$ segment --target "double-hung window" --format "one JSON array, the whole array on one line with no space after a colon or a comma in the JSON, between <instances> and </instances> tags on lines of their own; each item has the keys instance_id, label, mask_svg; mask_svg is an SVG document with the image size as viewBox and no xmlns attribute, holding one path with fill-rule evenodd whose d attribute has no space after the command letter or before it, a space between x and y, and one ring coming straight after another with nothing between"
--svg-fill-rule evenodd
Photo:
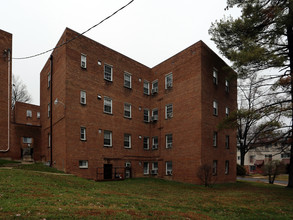
<instances>
[{"instance_id":1,"label":"double-hung window","mask_svg":"<svg viewBox=\"0 0 293 220\"><path fill-rule=\"evenodd\" d=\"M173 143L173 139L172 134L167 134L165 138L166 138L166 148L172 148Z\"/></svg>"},{"instance_id":2,"label":"double-hung window","mask_svg":"<svg viewBox=\"0 0 293 220\"><path fill-rule=\"evenodd\" d=\"M225 110L226 117L228 117L230 113L230 111L228 107L226 107Z\"/></svg>"},{"instance_id":3,"label":"double-hung window","mask_svg":"<svg viewBox=\"0 0 293 220\"><path fill-rule=\"evenodd\" d=\"M167 89L172 88L173 84L173 77L172 73L170 73L166 75L165 78L165 89Z\"/></svg>"},{"instance_id":4,"label":"double-hung window","mask_svg":"<svg viewBox=\"0 0 293 220\"><path fill-rule=\"evenodd\" d=\"M154 136L153 138L152 136L152 148L153 150L157 150L158 148L158 136Z\"/></svg>"},{"instance_id":5,"label":"double-hung window","mask_svg":"<svg viewBox=\"0 0 293 220\"><path fill-rule=\"evenodd\" d=\"M104 112L110 114L112 114L112 99L108 97L104 97Z\"/></svg>"},{"instance_id":6,"label":"double-hung window","mask_svg":"<svg viewBox=\"0 0 293 220\"><path fill-rule=\"evenodd\" d=\"M108 81L113 81L113 70L112 66L111 66L107 64L105 64L104 67L104 79Z\"/></svg>"},{"instance_id":7,"label":"double-hung window","mask_svg":"<svg viewBox=\"0 0 293 220\"><path fill-rule=\"evenodd\" d=\"M143 149L145 150L149 150L149 137L144 137L143 140Z\"/></svg>"},{"instance_id":8,"label":"double-hung window","mask_svg":"<svg viewBox=\"0 0 293 220\"><path fill-rule=\"evenodd\" d=\"M150 83L148 81L144 81L143 88L143 90L144 94L149 95L150 93L149 89L150 91Z\"/></svg>"},{"instance_id":9,"label":"double-hung window","mask_svg":"<svg viewBox=\"0 0 293 220\"><path fill-rule=\"evenodd\" d=\"M158 109L153 109L152 112L152 121L154 122L158 121Z\"/></svg>"},{"instance_id":10,"label":"double-hung window","mask_svg":"<svg viewBox=\"0 0 293 220\"><path fill-rule=\"evenodd\" d=\"M23 137L23 143L26 144L32 144L32 138L28 137Z\"/></svg>"},{"instance_id":11,"label":"double-hung window","mask_svg":"<svg viewBox=\"0 0 293 220\"><path fill-rule=\"evenodd\" d=\"M32 111L31 110L27 110L26 112L26 116L30 118L32 117Z\"/></svg>"},{"instance_id":12,"label":"double-hung window","mask_svg":"<svg viewBox=\"0 0 293 220\"><path fill-rule=\"evenodd\" d=\"M226 135L225 140L225 145L226 149L229 149L230 147L229 139L229 135Z\"/></svg>"},{"instance_id":13,"label":"double-hung window","mask_svg":"<svg viewBox=\"0 0 293 220\"><path fill-rule=\"evenodd\" d=\"M152 94L154 94L158 93L158 80L156 80L152 82Z\"/></svg>"},{"instance_id":14,"label":"double-hung window","mask_svg":"<svg viewBox=\"0 0 293 220\"><path fill-rule=\"evenodd\" d=\"M230 90L230 84L228 80L226 78L225 83L225 90L228 94Z\"/></svg>"},{"instance_id":15,"label":"double-hung window","mask_svg":"<svg viewBox=\"0 0 293 220\"><path fill-rule=\"evenodd\" d=\"M37 112L37 119L40 119L40 112Z\"/></svg>"},{"instance_id":16,"label":"double-hung window","mask_svg":"<svg viewBox=\"0 0 293 220\"><path fill-rule=\"evenodd\" d=\"M124 104L124 117L129 118L131 118L131 104L125 103Z\"/></svg>"},{"instance_id":17,"label":"double-hung window","mask_svg":"<svg viewBox=\"0 0 293 220\"><path fill-rule=\"evenodd\" d=\"M124 148L131 148L131 135L129 134L124 134Z\"/></svg>"},{"instance_id":18,"label":"double-hung window","mask_svg":"<svg viewBox=\"0 0 293 220\"><path fill-rule=\"evenodd\" d=\"M217 69L214 68L213 71L213 83L216 85L218 85L218 73Z\"/></svg>"},{"instance_id":19,"label":"double-hung window","mask_svg":"<svg viewBox=\"0 0 293 220\"><path fill-rule=\"evenodd\" d=\"M149 115L149 109L144 109L144 122L149 122L149 117L150 113Z\"/></svg>"},{"instance_id":20,"label":"double-hung window","mask_svg":"<svg viewBox=\"0 0 293 220\"><path fill-rule=\"evenodd\" d=\"M112 131L104 130L104 147L112 147Z\"/></svg>"},{"instance_id":21,"label":"double-hung window","mask_svg":"<svg viewBox=\"0 0 293 220\"><path fill-rule=\"evenodd\" d=\"M213 135L213 147L217 147L217 142L218 136L217 132L214 132Z\"/></svg>"},{"instance_id":22,"label":"double-hung window","mask_svg":"<svg viewBox=\"0 0 293 220\"><path fill-rule=\"evenodd\" d=\"M84 91L80 91L80 103L83 105L87 104L86 103L86 92Z\"/></svg>"},{"instance_id":23,"label":"double-hung window","mask_svg":"<svg viewBox=\"0 0 293 220\"><path fill-rule=\"evenodd\" d=\"M213 114L214 116L218 116L218 103L215 101L213 101Z\"/></svg>"},{"instance_id":24,"label":"double-hung window","mask_svg":"<svg viewBox=\"0 0 293 220\"><path fill-rule=\"evenodd\" d=\"M147 175L149 174L149 163L148 162L144 162L143 165L144 170L144 174Z\"/></svg>"},{"instance_id":25,"label":"double-hung window","mask_svg":"<svg viewBox=\"0 0 293 220\"><path fill-rule=\"evenodd\" d=\"M47 106L48 114L48 118L50 118L50 113L51 115L50 110L50 104L49 102Z\"/></svg>"},{"instance_id":26,"label":"double-hung window","mask_svg":"<svg viewBox=\"0 0 293 220\"><path fill-rule=\"evenodd\" d=\"M225 173L226 175L229 174L229 162L227 159L225 162Z\"/></svg>"},{"instance_id":27,"label":"double-hung window","mask_svg":"<svg viewBox=\"0 0 293 220\"><path fill-rule=\"evenodd\" d=\"M131 78L132 78L131 74L125 72L124 75L124 87L128 88L132 88L132 84L131 86L132 81Z\"/></svg>"},{"instance_id":28,"label":"double-hung window","mask_svg":"<svg viewBox=\"0 0 293 220\"><path fill-rule=\"evenodd\" d=\"M172 175L172 161L167 161L166 164L166 175Z\"/></svg>"},{"instance_id":29,"label":"double-hung window","mask_svg":"<svg viewBox=\"0 0 293 220\"><path fill-rule=\"evenodd\" d=\"M49 88L51 84L51 73L49 72L47 76L47 88Z\"/></svg>"},{"instance_id":30,"label":"double-hung window","mask_svg":"<svg viewBox=\"0 0 293 220\"><path fill-rule=\"evenodd\" d=\"M212 173L213 175L217 175L217 160L214 160L213 162Z\"/></svg>"},{"instance_id":31,"label":"double-hung window","mask_svg":"<svg viewBox=\"0 0 293 220\"><path fill-rule=\"evenodd\" d=\"M86 128L84 127L80 127L80 140L85 141L86 139Z\"/></svg>"},{"instance_id":32,"label":"double-hung window","mask_svg":"<svg viewBox=\"0 0 293 220\"><path fill-rule=\"evenodd\" d=\"M152 167L151 174L153 175L157 175L158 173L158 162L152 162Z\"/></svg>"},{"instance_id":33,"label":"double-hung window","mask_svg":"<svg viewBox=\"0 0 293 220\"><path fill-rule=\"evenodd\" d=\"M85 54L81 54L81 68L87 69L86 68L86 64L87 66L86 61L86 55Z\"/></svg>"},{"instance_id":34,"label":"double-hung window","mask_svg":"<svg viewBox=\"0 0 293 220\"><path fill-rule=\"evenodd\" d=\"M174 117L173 116L173 105L171 104L167 104L165 107L165 117L166 119Z\"/></svg>"}]
</instances>

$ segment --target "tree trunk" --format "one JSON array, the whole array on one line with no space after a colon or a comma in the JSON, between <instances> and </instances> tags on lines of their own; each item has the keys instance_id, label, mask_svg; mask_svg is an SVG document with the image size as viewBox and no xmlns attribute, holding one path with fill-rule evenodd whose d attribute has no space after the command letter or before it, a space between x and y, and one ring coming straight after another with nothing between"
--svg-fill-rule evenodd
<instances>
[{"instance_id":1,"label":"tree trunk","mask_svg":"<svg viewBox=\"0 0 293 220\"><path fill-rule=\"evenodd\" d=\"M241 144L240 147L240 162L241 166L244 166L245 158L245 154L246 154L244 146Z\"/></svg>"},{"instance_id":2,"label":"tree trunk","mask_svg":"<svg viewBox=\"0 0 293 220\"><path fill-rule=\"evenodd\" d=\"M293 135L292 137L293 131L293 29L292 31L293 25L293 0L289 0L289 19L287 27L287 34L288 44L289 54L290 66L290 70L291 94L291 127L291 138L289 139L291 146L291 152L289 170L288 185L287 187L293 188Z\"/></svg>"}]
</instances>

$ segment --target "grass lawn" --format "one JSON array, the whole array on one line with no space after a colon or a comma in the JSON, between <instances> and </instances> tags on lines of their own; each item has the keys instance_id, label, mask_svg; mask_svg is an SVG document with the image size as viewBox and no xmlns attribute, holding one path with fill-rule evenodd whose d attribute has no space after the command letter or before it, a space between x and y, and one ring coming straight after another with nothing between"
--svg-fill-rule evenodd
<instances>
[{"instance_id":1,"label":"grass lawn","mask_svg":"<svg viewBox=\"0 0 293 220\"><path fill-rule=\"evenodd\" d=\"M96 182L69 175L50 173L50 168L46 167L45 172L36 172L26 167L26 169L0 169L0 219L117 219L293 219L293 190L283 187L269 184L241 182L217 185L211 188L200 186L148 178L142 178L108 182ZM41 171L40 164L37 171Z\"/></svg>"},{"instance_id":2,"label":"grass lawn","mask_svg":"<svg viewBox=\"0 0 293 220\"><path fill-rule=\"evenodd\" d=\"M0 160L0 166L4 166L6 164L16 164L21 162L16 161L1 159Z\"/></svg>"}]
</instances>

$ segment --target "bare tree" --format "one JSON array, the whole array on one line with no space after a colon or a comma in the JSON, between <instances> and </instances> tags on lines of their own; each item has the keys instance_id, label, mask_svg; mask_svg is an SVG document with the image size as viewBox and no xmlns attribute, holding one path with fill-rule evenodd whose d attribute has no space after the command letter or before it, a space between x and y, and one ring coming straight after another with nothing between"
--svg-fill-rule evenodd
<instances>
[{"instance_id":1,"label":"bare tree","mask_svg":"<svg viewBox=\"0 0 293 220\"><path fill-rule=\"evenodd\" d=\"M285 171L284 165L277 160L273 160L266 163L263 169L264 171L264 175L268 175L268 179L270 184L274 184L275 178L281 173Z\"/></svg>"},{"instance_id":2,"label":"bare tree","mask_svg":"<svg viewBox=\"0 0 293 220\"><path fill-rule=\"evenodd\" d=\"M14 108L16 102L21 102L28 103L32 101L32 98L30 94L29 94L26 86L20 78L21 77L17 76L13 75L12 78L12 108Z\"/></svg>"}]
</instances>

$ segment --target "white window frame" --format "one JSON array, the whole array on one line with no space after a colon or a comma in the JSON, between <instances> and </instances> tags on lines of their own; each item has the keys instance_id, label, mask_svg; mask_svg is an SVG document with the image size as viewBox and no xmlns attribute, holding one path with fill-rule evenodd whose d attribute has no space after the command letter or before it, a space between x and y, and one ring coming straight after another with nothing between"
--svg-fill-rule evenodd
<instances>
[{"instance_id":1,"label":"white window frame","mask_svg":"<svg viewBox=\"0 0 293 220\"><path fill-rule=\"evenodd\" d=\"M23 137L23 143L26 144L32 144L32 138L30 137Z\"/></svg>"},{"instance_id":2,"label":"white window frame","mask_svg":"<svg viewBox=\"0 0 293 220\"><path fill-rule=\"evenodd\" d=\"M81 54L81 68L86 69L87 68L87 64L86 55L85 54Z\"/></svg>"},{"instance_id":3,"label":"white window frame","mask_svg":"<svg viewBox=\"0 0 293 220\"><path fill-rule=\"evenodd\" d=\"M217 147L218 137L218 133L214 131L213 136L213 147Z\"/></svg>"},{"instance_id":4,"label":"white window frame","mask_svg":"<svg viewBox=\"0 0 293 220\"><path fill-rule=\"evenodd\" d=\"M158 162L152 162L152 165L151 174L156 175L158 174Z\"/></svg>"},{"instance_id":5,"label":"white window frame","mask_svg":"<svg viewBox=\"0 0 293 220\"><path fill-rule=\"evenodd\" d=\"M80 104L85 105L86 105L86 91L82 90L80 92Z\"/></svg>"},{"instance_id":6,"label":"white window frame","mask_svg":"<svg viewBox=\"0 0 293 220\"><path fill-rule=\"evenodd\" d=\"M124 103L124 117L127 118L131 118L132 116L131 108L131 104L127 103ZM127 114L125 113L129 113L129 117Z\"/></svg>"},{"instance_id":7,"label":"white window frame","mask_svg":"<svg viewBox=\"0 0 293 220\"><path fill-rule=\"evenodd\" d=\"M173 76L172 72L168 74L165 76L165 89L169 89L173 87Z\"/></svg>"},{"instance_id":8,"label":"white window frame","mask_svg":"<svg viewBox=\"0 0 293 220\"><path fill-rule=\"evenodd\" d=\"M148 81L144 80L143 87L144 94L149 95L150 95L150 83ZM147 92L146 90L147 88ZM148 87L145 87L146 86Z\"/></svg>"},{"instance_id":9,"label":"white window frame","mask_svg":"<svg viewBox=\"0 0 293 220\"><path fill-rule=\"evenodd\" d=\"M112 131L106 130L104 130L104 147L112 147ZM109 135L109 138L110 144L105 144L105 135Z\"/></svg>"},{"instance_id":10,"label":"white window frame","mask_svg":"<svg viewBox=\"0 0 293 220\"><path fill-rule=\"evenodd\" d=\"M229 173L229 160L226 160L225 163L225 175L228 175Z\"/></svg>"},{"instance_id":11,"label":"white window frame","mask_svg":"<svg viewBox=\"0 0 293 220\"><path fill-rule=\"evenodd\" d=\"M131 135L129 134L124 134L124 148L130 149L131 147ZM128 141L128 147L126 144Z\"/></svg>"},{"instance_id":12,"label":"white window frame","mask_svg":"<svg viewBox=\"0 0 293 220\"><path fill-rule=\"evenodd\" d=\"M228 93L230 92L230 83L226 78L225 80L225 92Z\"/></svg>"},{"instance_id":13,"label":"white window frame","mask_svg":"<svg viewBox=\"0 0 293 220\"><path fill-rule=\"evenodd\" d=\"M111 114L112 114L112 99L108 97L105 96L104 99L104 113ZM106 111L106 107L110 107L110 111Z\"/></svg>"},{"instance_id":14,"label":"white window frame","mask_svg":"<svg viewBox=\"0 0 293 220\"><path fill-rule=\"evenodd\" d=\"M228 117L230 113L230 109L227 107L226 106L225 111L226 117Z\"/></svg>"},{"instance_id":15,"label":"white window frame","mask_svg":"<svg viewBox=\"0 0 293 220\"><path fill-rule=\"evenodd\" d=\"M171 134L167 134L165 135L166 145L167 150L168 149L173 147L173 135Z\"/></svg>"},{"instance_id":16,"label":"white window frame","mask_svg":"<svg viewBox=\"0 0 293 220\"><path fill-rule=\"evenodd\" d=\"M80 140L82 141L86 141L86 127L80 127Z\"/></svg>"},{"instance_id":17,"label":"white window frame","mask_svg":"<svg viewBox=\"0 0 293 220\"><path fill-rule=\"evenodd\" d=\"M50 88L51 84L51 72L49 72L47 76L47 88Z\"/></svg>"},{"instance_id":18,"label":"white window frame","mask_svg":"<svg viewBox=\"0 0 293 220\"><path fill-rule=\"evenodd\" d=\"M112 83L113 79L113 66L106 64L104 64L104 79L108 81L111 81ZM110 68L110 73L108 72L106 72L106 67L109 68Z\"/></svg>"},{"instance_id":19,"label":"white window frame","mask_svg":"<svg viewBox=\"0 0 293 220\"><path fill-rule=\"evenodd\" d=\"M158 136L153 136L152 139L152 149L155 150L153 149L157 150L158 149ZM156 139L157 141L156 140L157 143L155 143L155 141Z\"/></svg>"},{"instance_id":20,"label":"white window frame","mask_svg":"<svg viewBox=\"0 0 293 220\"><path fill-rule=\"evenodd\" d=\"M152 121L158 121L158 108L154 108L156 109L152 109Z\"/></svg>"},{"instance_id":21,"label":"white window frame","mask_svg":"<svg viewBox=\"0 0 293 220\"><path fill-rule=\"evenodd\" d=\"M158 93L158 79L157 79L153 81L152 84L152 94Z\"/></svg>"},{"instance_id":22,"label":"white window frame","mask_svg":"<svg viewBox=\"0 0 293 220\"><path fill-rule=\"evenodd\" d=\"M144 175L148 175L149 173L149 162L143 162L143 173ZM145 170L145 168L146 168L146 169Z\"/></svg>"},{"instance_id":23,"label":"white window frame","mask_svg":"<svg viewBox=\"0 0 293 220\"><path fill-rule=\"evenodd\" d=\"M229 135L226 135L225 138L225 148L228 149L230 148L230 139Z\"/></svg>"},{"instance_id":24,"label":"white window frame","mask_svg":"<svg viewBox=\"0 0 293 220\"><path fill-rule=\"evenodd\" d=\"M79 160L79 168L82 169L87 169L88 167L88 160Z\"/></svg>"},{"instance_id":25,"label":"white window frame","mask_svg":"<svg viewBox=\"0 0 293 220\"><path fill-rule=\"evenodd\" d=\"M218 116L218 102L217 101L213 101L213 114L214 116Z\"/></svg>"},{"instance_id":26,"label":"white window frame","mask_svg":"<svg viewBox=\"0 0 293 220\"><path fill-rule=\"evenodd\" d=\"M132 87L132 75L130 73L126 72L124 72L124 87L131 89ZM129 77L129 81L128 82L127 77ZM129 82L129 86L128 84Z\"/></svg>"},{"instance_id":27,"label":"white window frame","mask_svg":"<svg viewBox=\"0 0 293 220\"><path fill-rule=\"evenodd\" d=\"M145 109L143 110L144 118L144 122L148 122L146 123L150 122L150 110L149 109ZM145 120L145 115L146 117L145 112L147 112L147 120Z\"/></svg>"},{"instance_id":28,"label":"white window frame","mask_svg":"<svg viewBox=\"0 0 293 220\"><path fill-rule=\"evenodd\" d=\"M26 113L26 117L31 118L32 118L32 110L27 110Z\"/></svg>"},{"instance_id":29,"label":"white window frame","mask_svg":"<svg viewBox=\"0 0 293 220\"><path fill-rule=\"evenodd\" d=\"M149 150L149 148L150 138L148 137L143 137L143 149L145 150ZM147 148L145 148L145 139L146 141Z\"/></svg>"},{"instance_id":30,"label":"white window frame","mask_svg":"<svg viewBox=\"0 0 293 220\"><path fill-rule=\"evenodd\" d=\"M217 171L218 161L217 160L213 160L212 172L212 176L213 174L214 176L217 175Z\"/></svg>"},{"instance_id":31,"label":"white window frame","mask_svg":"<svg viewBox=\"0 0 293 220\"><path fill-rule=\"evenodd\" d=\"M172 175L173 170L173 166L172 161L166 161L165 166L166 164L166 175Z\"/></svg>"},{"instance_id":32,"label":"white window frame","mask_svg":"<svg viewBox=\"0 0 293 220\"><path fill-rule=\"evenodd\" d=\"M49 119L51 115L50 110L51 112L50 104L49 102L47 107L48 113L48 117Z\"/></svg>"},{"instance_id":33,"label":"white window frame","mask_svg":"<svg viewBox=\"0 0 293 220\"><path fill-rule=\"evenodd\" d=\"M213 83L216 85L218 85L218 71L215 67L213 70Z\"/></svg>"},{"instance_id":34,"label":"white window frame","mask_svg":"<svg viewBox=\"0 0 293 220\"><path fill-rule=\"evenodd\" d=\"M40 112L37 112L37 119L40 119Z\"/></svg>"},{"instance_id":35,"label":"white window frame","mask_svg":"<svg viewBox=\"0 0 293 220\"><path fill-rule=\"evenodd\" d=\"M165 119L168 119L173 117L173 104L167 104L165 107Z\"/></svg>"}]
</instances>

